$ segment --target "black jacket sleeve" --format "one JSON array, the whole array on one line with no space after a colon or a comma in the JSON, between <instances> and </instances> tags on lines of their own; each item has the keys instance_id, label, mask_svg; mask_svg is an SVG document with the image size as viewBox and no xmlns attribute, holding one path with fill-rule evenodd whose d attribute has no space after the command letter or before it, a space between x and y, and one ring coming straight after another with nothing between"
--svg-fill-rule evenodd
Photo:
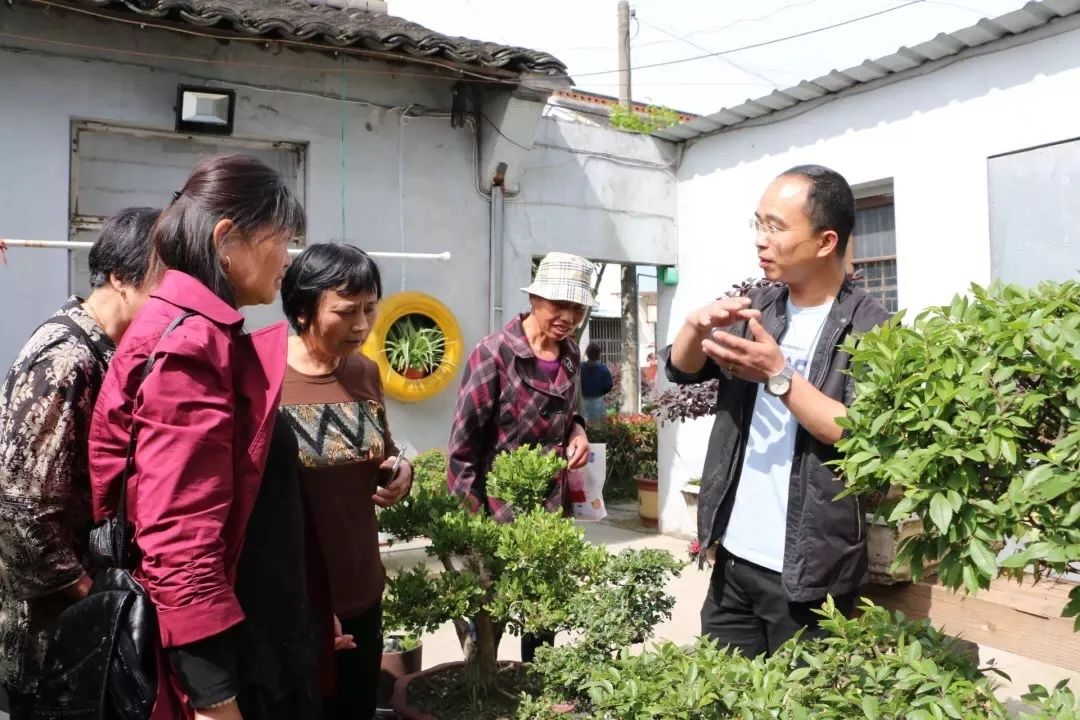
<instances>
[{"instance_id":1,"label":"black jacket sleeve","mask_svg":"<svg viewBox=\"0 0 1080 720\"><path fill-rule=\"evenodd\" d=\"M173 669L187 692L192 706L197 709L208 707L234 698L238 692L238 677L234 637L235 627L226 631L193 643L168 649L168 656Z\"/></svg>"}]
</instances>

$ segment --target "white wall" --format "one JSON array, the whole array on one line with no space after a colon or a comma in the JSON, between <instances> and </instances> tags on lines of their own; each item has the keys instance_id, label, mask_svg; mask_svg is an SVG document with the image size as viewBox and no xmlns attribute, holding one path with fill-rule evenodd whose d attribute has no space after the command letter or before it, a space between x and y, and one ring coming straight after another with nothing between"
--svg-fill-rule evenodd
<instances>
[{"instance_id":1,"label":"white wall","mask_svg":"<svg viewBox=\"0 0 1080 720\"><path fill-rule=\"evenodd\" d=\"M854 186L890 178L894 182L900 307L914 309L945 302L972 283L990 281L987 176L987 158L992 155L1080 136L1076 102L1080 73L1080 19L1071 19L992 47L989 52L941 67L927 66L901 82L848 93L818 107L769 116L760 126L733 130L690 144L679 171L680 283L671 300L663 342L670 342L688 311L711 300L742 278L759 276L748 222L768 181L787 168L802 163L820 163L840 171ZM701 475L710 422L701 421L662 432L661 529L674 532L686 529L687 518L678 489L689 477Z\"/></svg>"},{"instance_id":2,"label":"white wall","mask_svg":"<svg viewBox=\"0 0 1080 720\"><path fill-rule=\"evenodd\" d=\"M541 120L523 176L521 193L507 201L504 266L503 305L506 319L527 305L520 289L528 285L532 258L553 251L573 252L594 260L647 265L669 265L677 262L677 185L674 168L678 160L678 147L668 141L548 117ZM618 289L618 268L610 267L604 277L611 275Z\"/></svg>"}]
</instances>

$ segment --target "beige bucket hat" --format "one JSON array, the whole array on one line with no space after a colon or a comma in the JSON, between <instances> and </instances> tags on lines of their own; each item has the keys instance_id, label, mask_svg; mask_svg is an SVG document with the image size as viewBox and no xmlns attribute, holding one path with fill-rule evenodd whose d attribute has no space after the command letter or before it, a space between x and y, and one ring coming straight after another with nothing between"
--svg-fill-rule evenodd
<instances>
[{"instance_id":1,"label":"beige bucket hat","mask_svg":"<svg viewBox=\"0 0 1080 720\"><path fill-rule=\"evenodd\" d=\"M597 269L594 263L582 257L565 253L553 252L546 255L541 262L532 284L521 291L555 302L571 302L590 308L595 302L593 288L594 279Z\"/></svg>"}]
</instances>

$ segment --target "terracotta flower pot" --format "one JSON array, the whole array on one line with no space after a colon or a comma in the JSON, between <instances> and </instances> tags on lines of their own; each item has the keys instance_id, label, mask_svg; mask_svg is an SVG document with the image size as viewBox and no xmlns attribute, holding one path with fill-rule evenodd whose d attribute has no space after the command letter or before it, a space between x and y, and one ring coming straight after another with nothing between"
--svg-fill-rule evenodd
<instances>
[{"instance_id":1,"label":"terracotta flower pot","mask_svg":"<svg viewBox=\"0 0 1080 720\"><path fill-rule=\"evenodd\" d=\"M636 482L638 491L638 508L641 522L648 527L658 528L658 483L657 479L637 478Z\"/></svg>"},{"instance_id":2,"label":"terracotta flower pot","mask_svg":"<svg viewBox=\"0 0 1080 720\"><path fill-rule=\"evenodd\" d=\"M408 368L401 374L407 379L414 380L418 380L427 377L427 374L422 370L414 368Z\"/></svg>"},{"instance_id":3,"label":"terracotta flower pot","mask_svg":"<svg viewBox=\"0 0 1080 720\"><path fill-rule=\"evenodd\" d=\"M397 652L385 650L382 656L379 683L377 691L377 707L381 709L389 709L397 680L407 675L420 672L422 668L422 658L423 648L422 644L417 647L403 652Z\"/></svg>"}]
</instances>

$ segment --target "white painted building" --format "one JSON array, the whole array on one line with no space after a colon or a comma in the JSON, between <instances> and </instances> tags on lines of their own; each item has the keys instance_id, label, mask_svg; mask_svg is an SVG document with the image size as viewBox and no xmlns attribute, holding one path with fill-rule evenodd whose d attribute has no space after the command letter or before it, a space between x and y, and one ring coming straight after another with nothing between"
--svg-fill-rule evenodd
<instances>
[{"instance_id":1,"label":"white painted building","mask_svg":"<svg viewBox=\"0 0 1080 720\"><path fill-rule=\"evenodd\" d=\"M19 0L0 7L0 237L40 240L92 240L103 217L124 206L164 206L200 157L230 150L256 154L284 173L303 200L308 216L307 242L345 241L373 251L452 253L450 263L380 260L386 294L407 290L427 292L447 305L462 326L466 350L526 304L519 289L528 284L532 257L557 249L617 262L676 263L676 143L541 117L550 91L571 84L561 63L545 53L444 36L385 13L385 4L363 0L300 3L277 0L153 0L143 3L67 0ZM0 272L0 367L6 369L33 328L85 282L85 252L13 248ZM224 137L176 133L174 108L181 83L235 91L234 132ZM457 385L428 401L389 404L395 434L422 449L446 444ZM281 317L276 306L251 311L248 325L258 327ZM502 177L504 193L492 189Z\"/></svg>"},{"instance_id":2,"label":"white painted building","mask_svg":"<svg viewBox=\"0 0 1080 720\"><path fill-rule=\"evenodd\" d=\"M783 170L802 163L826 164L844 174L863 200L855 240L856 256L875 258L865 265L879 293L894 292L899 307L915 310L946 302L973 282L985 284L998 279L1026 284L1039 280L1076 278L1080 265L1080 77L1080 1L1049 0L1027 4L1023 9L841 72L829 75L661 133L662 137L687 144L678 173L679 286L660 289L661 338L670 343L687 313L717 297L735 281L760 276L748 222L766 185ZM687 480L701 474L711 421L665 428L661 437L661 528L668 532L689 532L693 526L679 490Z\"/></svg>"}]
</instances>

